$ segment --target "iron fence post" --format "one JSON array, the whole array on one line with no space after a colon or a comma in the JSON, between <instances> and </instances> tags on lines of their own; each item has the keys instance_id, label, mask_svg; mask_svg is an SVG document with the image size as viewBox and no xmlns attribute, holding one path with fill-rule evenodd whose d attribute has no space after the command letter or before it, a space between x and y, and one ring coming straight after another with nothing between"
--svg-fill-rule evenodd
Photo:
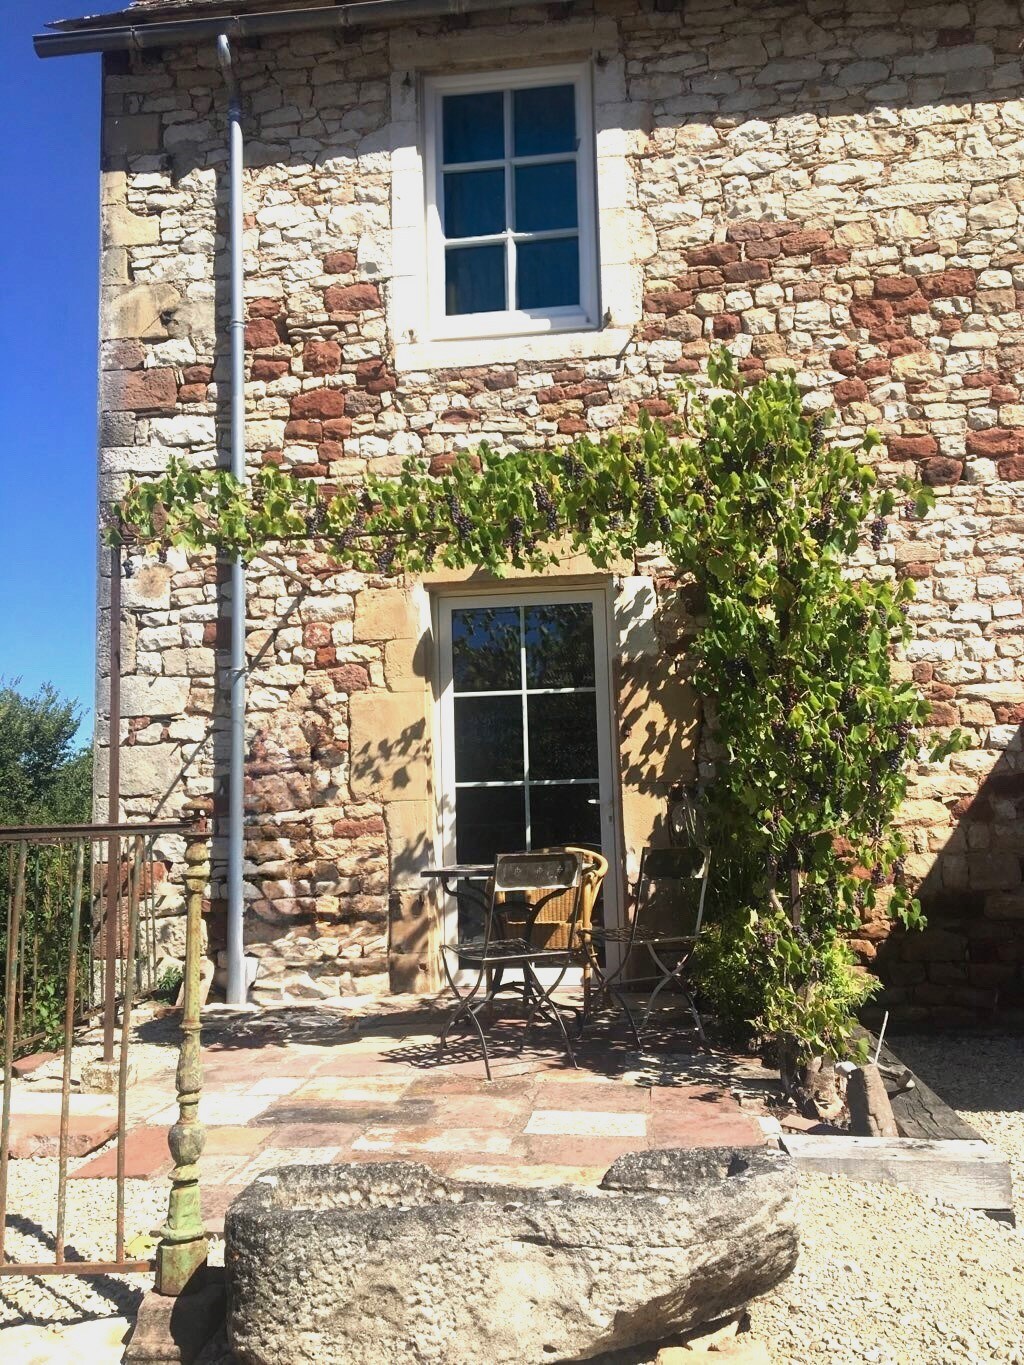
<instances>
[{"instance_id":1,"label":"iron fence post","mask_svg":"<svg viewBox=\"0 0 1024 1365\"><path fill-rule=\"evenodd\" d=\"M202 1218L200 1182L198 1164L206 1135L197 1115L202 1087L200 1020L200 966L203 898L210 873L209 828L205 807L193 807L197 818L187 837L186 854L187 920L180 1049L176 1077L179 1117L167 1136L174 1165L167 1217L156 1252L155 1291L172 1297L181 1293L207 1260L208 1242Z\"/></svg>"}]
</instances>

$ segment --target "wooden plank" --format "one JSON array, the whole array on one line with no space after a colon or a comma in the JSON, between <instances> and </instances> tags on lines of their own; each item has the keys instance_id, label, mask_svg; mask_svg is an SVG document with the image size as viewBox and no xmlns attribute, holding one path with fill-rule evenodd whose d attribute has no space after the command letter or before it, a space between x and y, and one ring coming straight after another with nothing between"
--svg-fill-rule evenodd
<instances>
[{"instance_id":1,"label":"wooden plank","mask_svg":"<svg viewBox=\"0 0 1024 1365\"><path fill-rule=\"evenodd\" d=\"M885 1138L783 1133L782 1146L801 1168L824 1174L836 1174L863 1181L898 1184L958 1207L1001 1212L1012 1209L1012 1186L1007 1158L984 1141Z\"/></svg>"},{"instance_id":2,"label":"wooden plank","mask_svg":"<svg viewBox=\"0 0 1024 1365\"><path fill-rule=\"evenodd\" d=\"M935 1092L912 1072L915 1086L890 1096L891 1107L901 1136L908 1138L944 1140L982 1141L981 1135ZM887 1047L883 1045L879 1058L880 1065L899 1073L909 1068Z\"/></svg>"}]
</instances>

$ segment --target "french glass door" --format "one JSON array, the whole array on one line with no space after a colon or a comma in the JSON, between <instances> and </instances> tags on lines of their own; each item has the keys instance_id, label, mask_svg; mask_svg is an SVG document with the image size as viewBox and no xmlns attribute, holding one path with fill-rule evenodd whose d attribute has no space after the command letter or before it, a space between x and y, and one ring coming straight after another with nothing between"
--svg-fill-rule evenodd
<instances>
[{"instance_id":1,"label":"french glass door","mask_svg":"<svg viewBox=\"0 0 1024 1365\"><path fill-rule=\"evenodd\" d=\"M490 863L496 854L568 844L589 846L603 852L613 867L612 732L604 593L578 590L442 599L440 626L441 662L441 818L444 861L449 864ZM463 902L447 907L445 931L449 942L477 927L456 919L471 913ZM607 880L603 914L615 916L613 877Z\"/></svg>"}]
</instances>

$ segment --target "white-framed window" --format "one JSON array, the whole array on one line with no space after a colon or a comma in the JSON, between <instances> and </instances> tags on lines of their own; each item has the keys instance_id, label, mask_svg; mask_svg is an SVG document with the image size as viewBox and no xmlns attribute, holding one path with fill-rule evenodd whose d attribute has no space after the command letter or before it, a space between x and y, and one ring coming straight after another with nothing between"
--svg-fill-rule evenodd
<instances>
[{"instance_id":1,"label":"white-framed window","mask_svg":"<svg viewBox=\"0 0 1024 1365\"><path fill-rule=\"evenodd\" d=\"M425 85L425 181L427 226L429 333L435 339L511 336L597 327L599 320L597 219L594 179L594 140L590 73L587 64L427 78Z\"/></svg>"}]
</instances>

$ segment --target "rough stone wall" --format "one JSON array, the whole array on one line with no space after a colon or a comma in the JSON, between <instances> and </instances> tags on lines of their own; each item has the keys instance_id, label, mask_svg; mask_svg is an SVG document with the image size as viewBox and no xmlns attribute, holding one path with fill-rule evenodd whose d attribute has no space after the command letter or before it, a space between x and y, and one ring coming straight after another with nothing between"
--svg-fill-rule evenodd
<instances>
[{"instance_id":1,"label":"rough stone wall","mask_svg":"<svg viewBox=\"0 0 1024 1365\"><path fill-rule=\"evenodd\" d=\"M837 405L843 437L875 424L885 437L879 473L915 472L937 488L939 507L925 523L896 523L878 555L863 547L861 571L916 579L915 637L900 668L935 702L938 725L967 727L974 747L939 768L919 767L904 814L933 926L923 935L886 941L881 923L867 922L857 946L888 982L883 1000L902 1020L1024 1019L1024 984L1022 588L1024 584L1024 110L1019 6L1002 0L743 3L691 0L680 10L601 0L553 14L539 9L389 30L270 39L238 51L247 113L246 236L248 455L335 482L421 454L435 471L476 440L519 445L627 423L641 405L659 414L680 375L699 375L711 346L725 340L750 374L794 366L811 410ZM478 38L478 68L517 42L542 53L552 26L596 15L591 55L620 122L617 144L628 171L621 220L637 244L644 315L619 355L575 337L561 362L520 357L463 369L399 370L387 310L394 277L409 266L390 237L392 163L406 148L394 93L417 82L393 55ZM404 593L306 558L319 589L302 597L292 580L264 563L251 573L248 934L274 990L329 994L384 985L389 943L395 982L427 981L432 919L422 896L388 870L432 799L429 632L422 584ZM224 96L212 47L105 64L102 495L109 499L129 473L155 473L173 454L212 464L227 424L224 223ZM218 797L225 733L213 705L231 611L216 567L171 553L166 564L141 565L125 588L123 809L132 816L178 807L184 794ZM375 727L384 714L403 751L376 753ZM621 651L620 690L652 666ZM404 812L388 801L409 780Z\"/></svg>"}]
</instances>

